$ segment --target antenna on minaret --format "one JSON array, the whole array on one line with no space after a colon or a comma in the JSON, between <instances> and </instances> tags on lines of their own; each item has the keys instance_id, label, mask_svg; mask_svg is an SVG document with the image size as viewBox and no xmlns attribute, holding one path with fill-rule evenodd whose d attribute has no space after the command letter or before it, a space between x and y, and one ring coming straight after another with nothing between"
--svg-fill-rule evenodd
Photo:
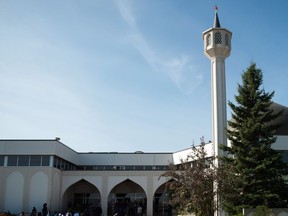
<instances>
[{"instance_id":1,"label":"antenna on minaret","mask_svg":"<svg viewBox=\"0 0 288 216\"><path fill-rule=\"evenodd\" d=\"M218 6L216 5L215 4L214 9L215 13L214 22L213 28L221 28L221 27L218 15Z\"/></svg>"}]
</instances>

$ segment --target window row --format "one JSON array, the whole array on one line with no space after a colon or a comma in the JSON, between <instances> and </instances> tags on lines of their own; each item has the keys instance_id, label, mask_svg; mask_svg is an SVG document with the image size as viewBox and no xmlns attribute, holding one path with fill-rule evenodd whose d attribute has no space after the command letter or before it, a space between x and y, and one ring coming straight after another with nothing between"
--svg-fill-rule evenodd
<instances>
[{"instance_id":1,"label":"window row","mask_svg":"<svg viewBox=\"0 0 288 216\"><path fill-rule=\"evenodd\" d=\"M48 155L42 156L44 155L30 155L32 156L26 155L9 155L8 158L7 162L7 166L49 166L50 164L50 156ZM4 166L4 156L1 156L0 158L0 162L1 166Z\"/></svg>"},{"instance_id":2,"label":"window row","mask_svg":"<svg viewBox=\"0 0 288 216\"><path fill-rule=\"evenodd\" d=\"M156 166L148 165L96 165L76 165L64 159L57 156L53 156L53 167L64 171L75 170L108 171L116 171L120 170L133 171L149 171L168 170L169 166L160 165ZM49 166L50 164L50 160L51 156L47 155L10 155L8 156L7 157L7 165L5 166ZM0 166L4 166L5 164L5 156L1 155L0 156Z\"/></svg>"},{"instance_id":3,"label":"window row","mask_svg":"<svg viewBox=\"0 0 288 216\"><path fill-rule=\"evenodd\" d=\"M111 171L125 171L123 170L130 171L159 171L168 170L169 168L169 166L163 166L165 165L160 166L156 166L138 165L129 165L115 166L107 165L97 166L93 165L89 166L90 165L87 165L83 166L76 166L75 170L88 170Z\"/></svg>"},{"instance_id":4,"label":"window row","mask_svg":"<svg viewBox=\"0 0 288 216\"><path fill-rule=\"evenodd\" d=\"M54 156L53 159L53 167L54 167L61 170L76 170L76 165L64 159L57 156Z\"/></svg>"}]
</instances>

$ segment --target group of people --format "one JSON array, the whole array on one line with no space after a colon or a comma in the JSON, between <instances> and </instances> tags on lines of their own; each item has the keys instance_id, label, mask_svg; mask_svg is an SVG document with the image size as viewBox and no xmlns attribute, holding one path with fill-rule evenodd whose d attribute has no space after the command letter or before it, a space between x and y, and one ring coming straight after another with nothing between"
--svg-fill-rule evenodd
<instances>
[{"instance_id":1,"label":"group of people","mask_svg":"<svg viewBox=\"0 0 288 216\"><path fill-rule=\"evenodd\" d=\"M102 214L102 209L100 205L95 206L91 204L87 206L85 210L84 210L80 215L78 211L74 211L72 212L69 210L64 213L62 212L50 212L47 207L47 203L44 203L41 211L37 211L36 207L33 207L30 216L83 216L101 216ZM127 200L118 200L114 205L113 211L113 215L116 216L144 216L146 207L142 202L131 202ZM23 212L18 216L26 216L28 215Z\"/></svg>"},{"instance_id":2,"label":"group of people","mask_svg":"<svg viewBox=\"0 0 288 216\"><path fill-rule=\"evenodd\" d=\"M36 207L33 207L31 212L30 216L80 216L78 211L74 211L73 214L68 209L68 211L64 213L62 212L50 212L47 207L47 203L44 203L43 206L42 211L40 212L37 211ZM25 216L24 212L23 212L19 215L21 216Z\"/></svg>"},{"instance_id":3,"label":"group of people","mask_svg":"<svg viewBox=\"0 0 288 216\"><path fill-rule=\"evenodd\" d=\"M82 212L82 216L101 216L102 214L102 209L99 203L96 206L91 203L89 203L87 207L83 213Z\"/></svg>"},{"instance_id":4,"label":"group of people","mask_svg":"<svg viewBox=\"0 0 288 216\"><path fill-rule=\"evenodd\" d=\"M145 215L145 209L146 209L145 205L140 202L131 202L127 200L119 200L115 203L114 208L114 216L141 216Z\"/></svg>"}]
</instances>

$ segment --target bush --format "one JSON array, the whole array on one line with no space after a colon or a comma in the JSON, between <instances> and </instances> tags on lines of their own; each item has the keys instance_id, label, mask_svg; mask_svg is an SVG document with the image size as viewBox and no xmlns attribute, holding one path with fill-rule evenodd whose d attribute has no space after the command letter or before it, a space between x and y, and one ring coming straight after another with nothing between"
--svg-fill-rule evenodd
<instances>
[{"instance_id":1,"label":"bush","mask_svg":"<svg viewBox=\"0 0 288 216\"><path fill-rule=\"evenodd\" d=\"M257 206L256 209L255 214L254 212L253 216L268 216L272 215L269 213L271 212L269 208L265 206Z\"/></svg>"}]
</instances>

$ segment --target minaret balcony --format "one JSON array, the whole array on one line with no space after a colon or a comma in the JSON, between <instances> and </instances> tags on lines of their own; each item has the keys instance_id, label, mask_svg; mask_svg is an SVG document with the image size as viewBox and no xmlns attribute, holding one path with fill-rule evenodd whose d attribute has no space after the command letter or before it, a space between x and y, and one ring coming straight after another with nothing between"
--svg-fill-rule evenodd
<instances>
[{"instance_id":1,"label":"minaret balcony","mask_svg":"<svg viewBox=\"0 0 288 216\"><path fill-rule=\"evenodd\" d=\"M211 28L203 33L204 47L204 51L205 55L211 58L219 57L226 58L230 55L231 47L231 41L232 33L229 31L223 28Z\"/></svg>"}]
</instances>

